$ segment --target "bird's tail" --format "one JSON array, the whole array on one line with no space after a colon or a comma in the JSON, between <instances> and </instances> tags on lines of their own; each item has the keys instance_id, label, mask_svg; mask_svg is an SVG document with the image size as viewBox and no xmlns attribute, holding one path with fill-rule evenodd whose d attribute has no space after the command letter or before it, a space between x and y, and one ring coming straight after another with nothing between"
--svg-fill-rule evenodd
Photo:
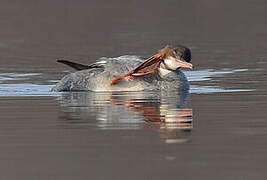
<instances>
[{"instance_id":1,"label":"bird's tail","mask_svg":"<svg viewBox=\"0 0 267 180\"><path fill-rule=\"evenodd\" d=\"M76 70L81 70L93 68L88 65L85 65L77 63L62 59L58 59L60 60L57 60L57 62L62 63L75 69Z\"/></svg>"}]
</instances>

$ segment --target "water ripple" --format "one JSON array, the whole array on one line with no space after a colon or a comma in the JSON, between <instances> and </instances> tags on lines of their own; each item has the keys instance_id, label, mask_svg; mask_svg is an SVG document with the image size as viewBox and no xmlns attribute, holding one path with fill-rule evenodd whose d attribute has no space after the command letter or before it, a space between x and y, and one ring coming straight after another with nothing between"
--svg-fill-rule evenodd
<instances>
[{"instance_id":1,"label":"water ripple","mask_svg":"<svg viewBox=\"0 0 267 180\"><path fill-rule=\"evenodd\" d=\"M0 73L0 81L3 84L0 84L0 96L57 96L61 93L49 92L53 85L49 85L43 84L41 85L33 83L23 83L27 78L27 82L31 81L31 77L32 78L44 75L41 73ZM185 73L187 77L190 82L195 82L210 81L218 77L223 77L228 74L244 72L248 71L248 69L228 69L218 70L207 69L203 70L191 71L186 71ZM224 89L220 87L216 86L191 85L190 93L202 94L203 93L207 94L208 93L219 93L238 92L242 92L253 91L256 89ZM54 83L58 81L52 80L46 80L50 83ZM16 80L18 83L11 83ZM45 82L40 82L43 83Z\"/></svg>"}]
</instances>

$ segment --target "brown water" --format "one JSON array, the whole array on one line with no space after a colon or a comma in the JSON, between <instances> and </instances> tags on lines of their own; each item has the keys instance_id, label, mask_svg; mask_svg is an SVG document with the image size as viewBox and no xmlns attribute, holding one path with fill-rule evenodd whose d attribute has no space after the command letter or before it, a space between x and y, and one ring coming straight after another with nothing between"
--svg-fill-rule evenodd
<instances>
[{"instance_id":1,"label":"brown water","mask_svg":"<svg viewBox=\"0 0 267 180\"><path fill-rule=\"evenodd\" d=\"M4 1L0 2L0 139L0 179L159 179L266 179L267 119L266 109L267 105L267 30L267 3L261 0L251 1L224 1L220 0L210 1L206 0L196 1L114 1L30 1ZM192 49L194 70L186 73L191 85L191 91L178 94L126 93L53 93L48 90L64 75L70 72L67 67L55 63L55 59L60 58L72 59L82 63L88 64L101 57L114 57L122 55L137 55L148 57L167 44L182 43Z\"/></svg>"}]
</instances>

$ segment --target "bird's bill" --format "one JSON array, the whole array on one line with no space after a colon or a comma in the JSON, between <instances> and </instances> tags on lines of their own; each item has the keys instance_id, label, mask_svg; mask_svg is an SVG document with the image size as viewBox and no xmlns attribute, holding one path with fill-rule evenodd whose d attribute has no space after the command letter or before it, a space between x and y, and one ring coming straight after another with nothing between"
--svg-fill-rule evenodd
<instances>
[{"instance_id":1,"label":"bird's bill","mask_svg":"<svg viewBox=\"0 0 267 180\"><path fill-rule=\"evenodd\" d=\"M193 65L192 64L179 59L177 59L175 60L177 65L182 68L189 69L193 69Z\"/></svg>"}]
</instances>

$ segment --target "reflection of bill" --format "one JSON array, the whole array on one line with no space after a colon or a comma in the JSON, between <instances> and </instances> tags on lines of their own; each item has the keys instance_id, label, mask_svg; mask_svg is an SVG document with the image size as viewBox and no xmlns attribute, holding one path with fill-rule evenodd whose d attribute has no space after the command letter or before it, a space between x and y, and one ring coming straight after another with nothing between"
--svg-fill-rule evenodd
<instances>
[{"instance_id":1,"label":"reflection of bill","mask_svg":"<svg viewBox=\"0 0 267 180\"><path fill-rule=\"evenodd\" d=\"M96 120L96 126L101 129L140 129L147 127L157 130L160 134L160 137L165 139L169 143L185 142L188 138L188 132L193 128L192 117L192 109L186 108L186 104L189 95L187 91L179 93L165 94L152 92L124 93L95 93L79 92L65 93L60 98L61 105L68 108L70 110L64 111L63 119L70 120L67 122L73 122L79 120L80 124L82 119L83 124L88 123L92 124L92 122Z\"/></svg>"}]
</instances>

